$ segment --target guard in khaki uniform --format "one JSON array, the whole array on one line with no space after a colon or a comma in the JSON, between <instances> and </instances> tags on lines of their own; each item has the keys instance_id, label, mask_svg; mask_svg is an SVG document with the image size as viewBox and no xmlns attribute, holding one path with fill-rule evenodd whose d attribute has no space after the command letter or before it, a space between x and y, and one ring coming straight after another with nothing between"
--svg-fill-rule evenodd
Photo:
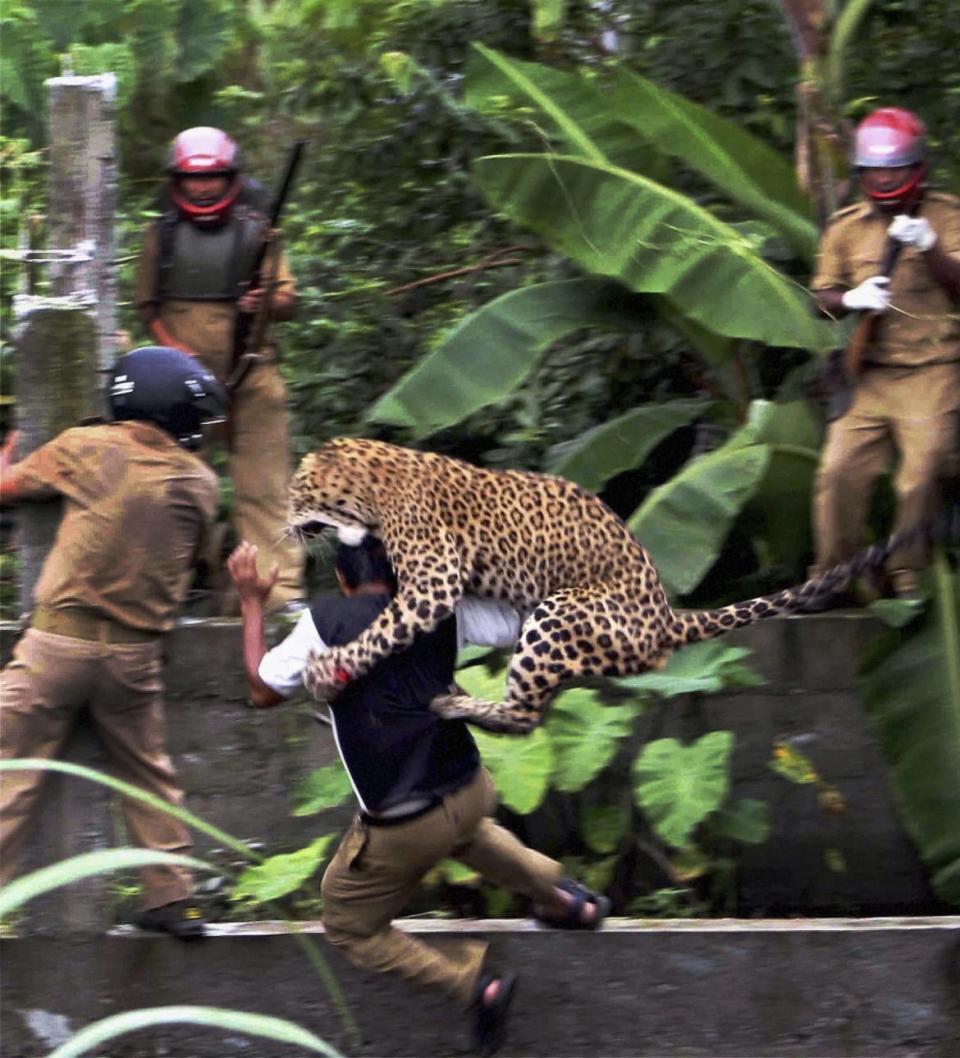
<instances>
[{"instance_id":1,"label":"guard in khaki uniform","mask_svg":"<svg viewBox=\"0 0 960 1058\"><path fill-rule=\"evenodd\" d=\"M216 475L190 450L200 443L202 422L223 420L227 395L213 377L187 355L172 349L142 348L119 359L113 374L109 397L115 422L69 429L16 464L12 462L12 436L2 449L0 502L63 496L64 508L58 534L37 582L31 623L0 676L0 755L4 758L57 758L81 707L87 706L116 776L178 806L184 799L164 746L164 723L162 638L188 588L197 551L216 514ZM137 924L186 938L203 933L201 912L191 904L192 878L183 868L151 867L142 870L144 909ZM43 771L6 772L0 781L0 880L13 876L38 806ZM191 847L190 835L178 820L139 801L121 800L127 828L133 842L149 849L183 852Z\"/></svg>"},{"instance_id":2,"label":"guard in khaki uniform","mask_svg":"<svg viewBox=\"0 0 960 1058\"><path fill-rule=\"evenodd\" d=\"M236 143L219 129L200 127L182 131L173 141L169 165L171 210L146 231L139 265L136 303L155 341L193 355L224 384L229 379L233 365L233 332L238 313L258 314L265 296L265 289L246 289L257 251L266 234L266 217L239 201L244 186ZM290 467L285 385L276 364L275 349L268 338L257 361L231 396L229 425L229 465L234 491L234 520L238 536L256 542L266 568L277 562L280 572L271 607L276 610L302 599L303 551L295 537L285 535L286 492ZM295 312L297 293L285 257L274 242L262 270L272 286L271 319L288 320Z\"/></svg>"},{"instance_id":3,"label":"guard in khaki uniform","mask_svg":"<svg viewBox=\"0 0 960 1058\"><path fill-rule=\"evenodd\" d=\"M894 484L898 504L895 532L922 524L936 509L940 482L956 454L960 400L960 198L926 189L925 128L916 115L898 108L883 108L868 116L857 129L854 159L865 199L834 214L822 238L812 289L822 310L833 317L855 312L881 313L859 375L851 381L852 401L842 416L830 424L815 485L814 520L817 552L814 573L845 561L861 547L865 518L875 482L897 456ZM927 561L923 543L894 552L886 566L892 588L899 596L915 593L918 574ZM888 239L903 244L891 277L878 275Z\"/></svg>"},{"instance_id":4,"label":"guard in khaki uniform","mask_svg":"<svg viewBox=\"0 0 960 1058\"><path fill-rule=\"evenodd\" d=\"M597 929L609 909L609 901L571 880L560 878L560 863L528 848L491 818L496 804L495 792L465 723L440 719L428 706L434 696L449 692L459 645L465 642L493 646L513 645L521 627L518 614L500 602L469 596L459 601L455 614L403 652L389 656L368 675L350 684L329 708L337 746L361 807L324 874L322 887L325 936L358 967L394 974L439 990L471 1009L474 1047L479 1054L492 1054L504 1041L506 1016L516 983L516 975L483 973L487 944L476 939L443 951L391 926L392 920L407 905L424 875L446 856L460 860L499 886L530 896L544 925L569 929ZM274 572L266 579L257 576L255 547L244 541L227 564L240 593L244 627L244 660L252 703L259 707L275 706L299 690L309 655L352 640L390 604L395 579L382 542L367 535L360 543L339 546L334 565L341 592L320 597L281 644L267 652L263 634L263 606L272 588Z\"/></svg>"}]
</instances>

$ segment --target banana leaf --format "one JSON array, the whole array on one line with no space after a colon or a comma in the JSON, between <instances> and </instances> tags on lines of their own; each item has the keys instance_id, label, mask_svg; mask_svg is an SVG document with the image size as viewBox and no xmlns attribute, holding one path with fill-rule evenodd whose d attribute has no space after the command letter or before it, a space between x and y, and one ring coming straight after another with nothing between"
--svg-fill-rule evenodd
<instances>
[{"instance_id":1,"label":"banana leaf","mask_svg":"<svg viewBox=\"0 0 960 1058\"><path fill-rule=\"evenodd\" d=\"M557 447L551 453L546 466L548 472L563 476L592 491L599 491L608 480L619 473L641 465L653 449L667 436L701 415L711 405L707 400L689 399L640 406L609 422L589 430L573 441Z\"/></svg>"},{"instance_id":2,"label":"banana leaf","mask_svg":"<svg viewBox=\"0 0 960 1058\"><path fill-rule=\"evenodd\" d=\"M666 295L681 312L717 335L750 339L778 346L824 349L836 345L833 326L812 316L810 295L804 288L784 277L760 256L751 240L685 196L634 172L601 162L570 156L527 154L483 157L476 165L477 180L491 202L512 219L536 231L552 245L592 273L616 279L634 291Z\"/></svg>"},{"instance_id":3,"label":"banana leaf","mask_svg":"<svg viewBox=\"0 0 960 1058\"><path fill-rule=\"evenodd\" d=\"M812 548L810 505L814 479L818 464L823 428L806 401L779 404L763 400L751 402L746 425L730 443L769 444L771 456L767 470L754 496L747 505L741 527L761 545L765 560L785 566L794 578L802 577Z\"/></svg>"},{"instance_id":4,"label":"banana leaf","mask_svg":"<svg viewBox=\"0 0 960 1058\"><path fill-rule=\"evenodd\" d=\"M506 102L535 108L531 122L543 121L549 133L559 133L571 153L595 160L604 160L656 176L656 164L651 157L671 156L702 176L728 197L747 208L754 216L765 219L809 261L813 258L818 238L809 200L797 186L792 164L759 138L706 108L631 72L618 68L607 82L511 58L478 44L467 68L465 99L469 107L494 113Z\"/></svg>"},{"instance_id":5,"label":"banana leaf","mask_svg":"<svg viewBox=\"0 0 960 1058\"><path fill-rule=\"evenodd\" d=\"M86 1026L65 1043L50 1053L46 1058L80 1058L121 1035L158 1025L183 1023L218 1028L231 1034L238 1033L263 1037L281 1043L292 1044L332 1058L339 1058L340 1053L320 1038L293 1022L272 1016L220 1008L185 1005L136 1009L116 1014Z\"/></svg>"},{"instance_id":6,"label":"banana leaf","mask_svg":"<svg viewBox=\"0 0 960 1058\"><path fill-rule=\"evenodd\" d=\"M605 105L659 150L670 155L697 172L730 198L769 223L808 261L813 261L819 235L813 219L810 201L797 185L793 165L757 137L710 110L625 69L617 70Z\"/></svg>"},{"instance_id":7,"label":"banana leaf","mask_svg":"<svg viewBox=\"0 0 960 1058\"><path fill-rule=\"evenodd\" d=\"M547 150L559 143L564 144L567 152L598 160L607 160L661 180L669 179L665 161L636 130L633 125L610 111L601 85L579 74L512 58L477 43L468 61L465 79L464 102L473 109L493 115L501 114L505 106L513 106L519 118L533 127Z\"/></svg>"},{"instance_id":8,"label":"banana leaf","mask_svg":"<svg viewBox=\"0 0 960 1058\"><path fill-rule=\"evenodd\" d=\"M367 412L368 420L408 427L416 440L456 423L481 408L509 396L535 368L543 352L554 342L570 332L590 326L629 331L637 326L637 299L618 284L594 279L576 279L535 285L505 294L464 319L434 351L409 372Z\"/></svg>"},{"instance_id":9,"label":"banana leaf","mask_svg":"<svg viewBox=\"0 0 960 1058\"><path fill-rule=\"evenodd\" d=\"M934 891L944 900L960 905L960 575L951 571L943 552L938 553L928 576L933 586L933 601L921 618L903 627L889 630L870 645L862 663L860 680L864 699L892 772L893 782L907 828L929 870Z\"/></svg>"},{"instance_id":10,"label":"banana leaf","mask_svg":"<svg viewBox=\"0 0 960 1058\"><path fill-rule=\"evenodd\" d=\"M628 527L650 553L668 593L685 594L693 590L714 563L733 524L764 478L770 461L770 445L741 446L732 443L692 461L671 479L652 491L628 520Z\"/></svg>"}]
</instances>

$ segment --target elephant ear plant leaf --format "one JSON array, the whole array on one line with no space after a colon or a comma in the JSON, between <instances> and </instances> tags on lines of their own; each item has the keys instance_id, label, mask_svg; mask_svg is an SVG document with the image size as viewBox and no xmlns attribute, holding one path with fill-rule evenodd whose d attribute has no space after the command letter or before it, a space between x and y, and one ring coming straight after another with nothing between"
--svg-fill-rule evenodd
<instances>
[{"instance_id":1,"label":"elephant ear plant leaf","mask_svg":"<svg viewBox=\"0 0 960 1058\"><path fill-rule=\"evenodd\" d=\"M583 788L610 762L621 740L632 732L639 707L633 703L617 706L602 704L596 692L581 688L565 691L553 702L546 726L554 754L554 769L553 784L559 791L574 792Z\"/></svg>"},{"instance_id":2,"label":"elephant ear plant leaf","mask_svg":"<svg viewBox=\"0 0 960 1058\"><path fill-rule=\"evenodd\" d=\"M646 814L658 835L669 845L677 849L686 845L694 828L722 805L727 796L729 785L729 759L733 742L732 732L714 730L687 747L674 738L659 739L649 743L635 760L633 768L635 801Z\"/></svg>"},{"instance_id":3,"label":"elephant ear plant leaf","mask_svg":"<svg viewBox=\"0 0 960 1058\"><path fill-rule=\"evenodd\" d=\"M243 871L231 896L232 900L239 902L250 900L256 903L272 901L291 894L312 877L326 857L329 846L335 835L327 834L318 838L308 846L292 853L280 854L269 857L264 863L248 867Z\"/></svg>"},{"instance_id":4,"label":"elephant ear plant leaf","mask_svg":"<svg viewBox=\"0 0 960 1058\"><path fill-rule=\"evenodd\" d=\"M939 552L928 575L933 597L925 612L901 627L888 630L868 647L861 670L861 687L882 746L893 771L893 781L906 824L930 873L933 888L942 899L960 905L960 575L952 571L944 554Z\"/></svg>"},{"instance_id":5,"label":"elephant ear plant leaf","mask_svg":"<svg viewBox=\"0 0 960 1058\"><path fill-rule=\"evenodd\" d=\"M547 793L549 778L553 769L553 750L545 728L540 727L524 738L506 735L495 735L475 728L472 732L485 766L489 768L501 802L507 807L520 814L530 813L540 805ZM457 671L457 682L467 693L477 697L497 701L503 696L505 669L491 674L481 664Z\"/></svg>"}]
</instances>

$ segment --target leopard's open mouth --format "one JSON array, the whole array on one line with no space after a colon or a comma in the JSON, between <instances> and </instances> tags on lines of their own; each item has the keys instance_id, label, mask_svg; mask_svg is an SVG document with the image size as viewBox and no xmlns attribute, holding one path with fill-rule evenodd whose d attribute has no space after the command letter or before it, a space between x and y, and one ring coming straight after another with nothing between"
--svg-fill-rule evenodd
<instances>
[{"instance_id":1,"label":"leopard's open mouth","mask_svg":"<svg viewBox=\"0 0 960 1058\"><path fill-rule=\"evenodd\" d=\"M330 524L320 521L314 520L299 524L295 527L295 531L304 539L309 540L313 540L320 536L323 532L333 528Z\"/></svg>"}]
</instances>

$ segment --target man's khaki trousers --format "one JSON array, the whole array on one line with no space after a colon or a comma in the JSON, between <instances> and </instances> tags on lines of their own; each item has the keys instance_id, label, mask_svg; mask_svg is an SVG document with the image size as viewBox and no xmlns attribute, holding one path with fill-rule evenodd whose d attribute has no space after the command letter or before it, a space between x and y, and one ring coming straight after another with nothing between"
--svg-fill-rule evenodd
<instances>
[{"instance_id":1,"label":"man's khaki trousers","mask_svg":"<svg viewBox=\"0 0 960 1058\"><path fill-rule=\"evenodd\" d=\"M239 538L255 544L258 550L258 570L265 577L275 562L279 568L278 580L270 595L269 608L274 609L290 601L303 599L304 552L298 539L286 533L290 455L286 405L286 388L275 363L261 361L250 371L236 392L231 412L229 467L234 489L234 521Z\"/></svg>"},{"instance_id":2,"label":"man's khaki trousers","mask_svg":"<svg viewBox=\"0 0 960 1058\"><path fill-rule=\"evenodd\" d=\"M445 798L440 806L409 822L390 826L364 825L359 817L350 825L322 881L323 918L327 939L359 967L382 972L394 971L410 981L440 989L465 1005L471 1001L488 945L480 941L459 942L442 951L392 927L391 922L409 901L423 876L442 859L450 857L474 869L490 882L544 903L554 898L554 884L560 876L561 864L528 848L489 817L496 805L496 795L487 771L481 769L470 783Z\"/></svg>"},{"instance_id":3,"label":"man's khaki trousers","mask_svg":"<svg viewBox=\"0 0 960 1058\"><path fill-rule=\"evenodd\" d=\"M31 758L56 759L82 706L86 706L107 751L112 775L179 807L184 801L164 745L163 674L160 640L143 643L103 644L30 628L22 637L9 664L0 673L0 758ZM14 874L35 817L45 773L41 771L19 771L0 774L0 882L6 883ZM144 848L187 853L192 843L187 829L175 818L140 801L122 798L121 804L131 842ZM144 908L151 908L191 896L193 882L189 871L181 868L152 867L141 870Z\"/></svg>"},{"instance_id":4,"label":"man's khaki trousers","mask_svg":"<svg viewBox=\"0 0 960 1058\"><path fill-rule=\"evenodd\" d=\"M814 488L814 522L817 556L811 575L848 560L863 546L864 525L876 479L898 458L893 482L897 500L895 533L920 525L935 512L939 494L939 484L956 452L960 385L960 364L943 364L920 368L869 367L857 385L855 399L849 410L829 427ZM892 554L886 566L895 590L913 591L918 572L927 564L924 541L919 541Z\"/></svg>"}]
</instances>

